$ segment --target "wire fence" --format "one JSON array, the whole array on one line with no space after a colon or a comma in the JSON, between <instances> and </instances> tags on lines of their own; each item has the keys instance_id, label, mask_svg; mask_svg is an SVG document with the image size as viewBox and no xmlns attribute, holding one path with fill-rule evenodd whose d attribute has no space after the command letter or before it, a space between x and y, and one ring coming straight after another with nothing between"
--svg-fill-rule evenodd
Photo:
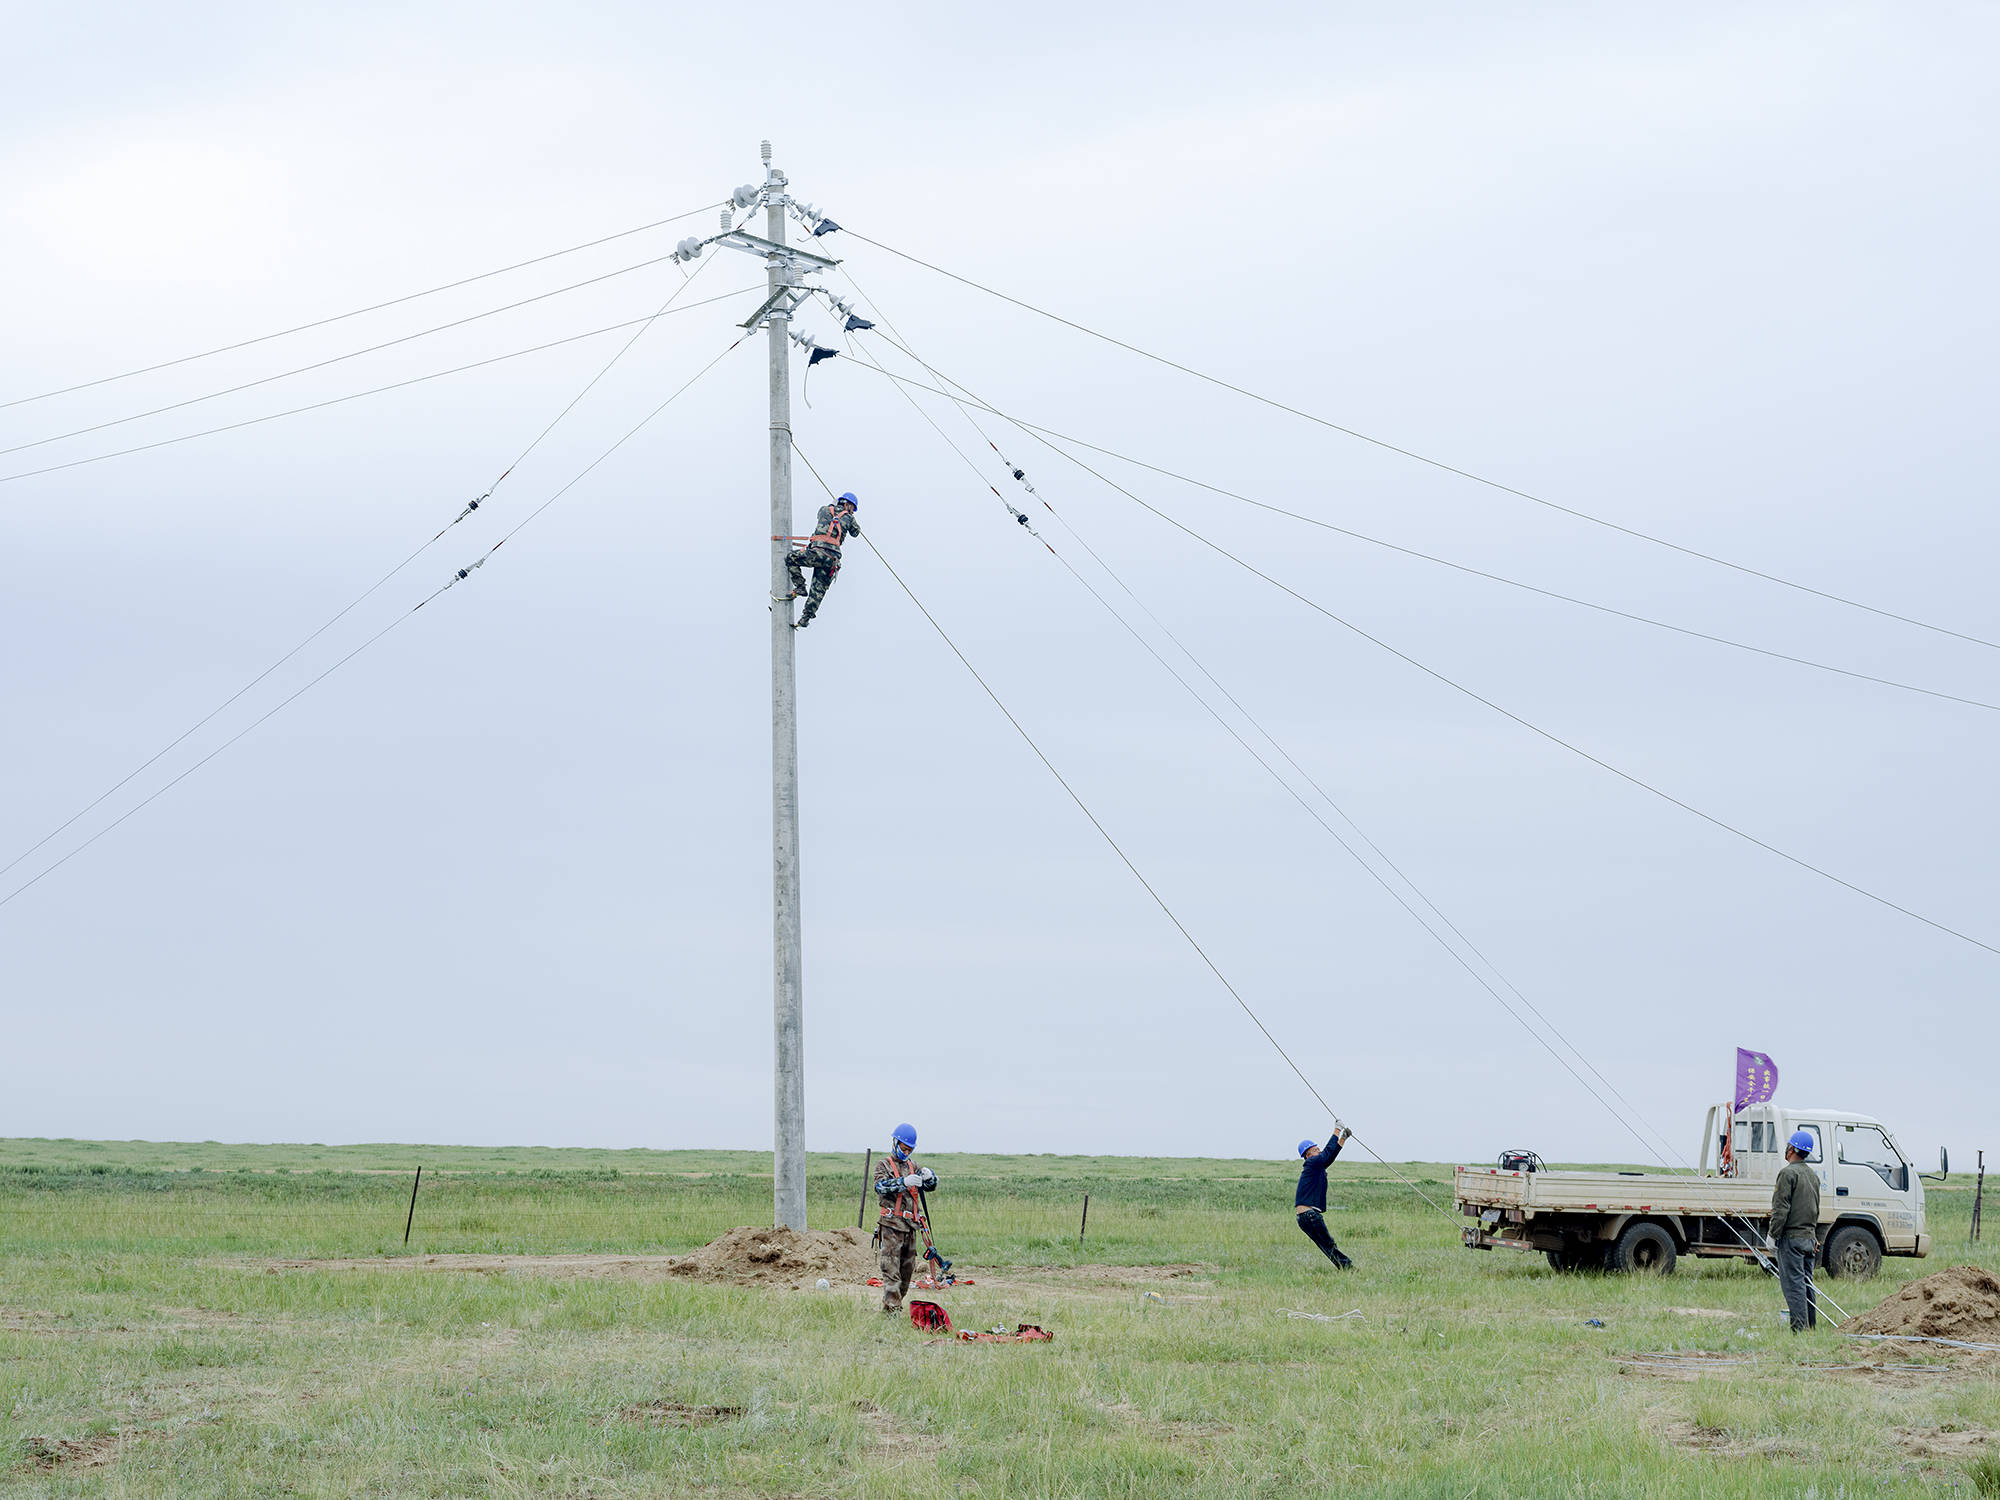
<instances>
[{"instance_id":1,"label":"wire fence","mask_svg":"<svg viewBox=\"0 0 2000 1500\"><path fill-rule=\"evenodd\" d=\"M771 1222L769 1177L585 1172L497 1174L424 1170L422 1174L358 1173L64 1171L0 1169L0 1254L210 1254L292 1259L413 1254L676 1254L694 1248L740 1225ZM1221 1260L1296 1240L1288 1181L1104 1181L959 1175L930 1198L934 1230L952 1254L1015 1263L1091 1260ZM1427 1212L1398 1182L1368 1181L1341 1185L1330 1208L1337 1234L1350 1238L1397 1231ZM875 1211L858 1159L851 1172L808 1174L809 1219L815 1228L873 1227Z\"/></svg>"}]
</instances>

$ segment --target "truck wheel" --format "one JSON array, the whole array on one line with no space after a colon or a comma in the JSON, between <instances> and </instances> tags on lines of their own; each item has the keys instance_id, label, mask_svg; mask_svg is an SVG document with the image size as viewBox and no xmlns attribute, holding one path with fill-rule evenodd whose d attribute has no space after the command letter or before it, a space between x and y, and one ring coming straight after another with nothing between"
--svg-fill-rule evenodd
<instances>
[{"instance_id":1,"label":"truck wheel","mask_svg":"<svg viewBox=\"0 0 2000 1500\"><path fill-rule=\"evenodd\" d=\"M1824 1255L1826 1267L1831 1276L1842 1279L1867 1280L1879 1273L1882 1257L1881 1246L1872 1233L1864 1227L1850 1224L1836 1228L1827 1240Z\"/></svg>"},{"instance_id":2,"label":"truck wheel","mask_svg":"<svg viewBox=\"0 0 2000 1500\"><path fill-rule=\"evenodd\" d=\"M1628 1226L1612 1245L1608 1257L1609 1268L1614 1271L1671 1274L1676 1266L1676 1247L1671 1235L1662 1225L1644 1221Z\"/></svg>"},{"instance_id":3,"label":"truck wheel","mask_svg":"<svg viewBox=\"0 0 2000 1500\"><path fill-rule=\"evenodd\" d=\"M1571 1273L1587 1270L1601 1270L1604 1265L1604 1248L1598 1245L1578 1242L1566 1242L1563 1249L1545 1252L1548 1263L1553 1271Z\"/></svg>"}]
</instances>

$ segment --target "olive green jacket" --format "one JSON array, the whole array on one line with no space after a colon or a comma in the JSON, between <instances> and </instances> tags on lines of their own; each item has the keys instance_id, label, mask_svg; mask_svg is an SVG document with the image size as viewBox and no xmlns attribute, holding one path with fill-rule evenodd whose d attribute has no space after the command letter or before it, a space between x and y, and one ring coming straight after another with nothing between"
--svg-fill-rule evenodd
<instances>
[{"instance_id":1,"label":"olive green jacket","mask_svg":"<svg viewBox=\"0 0 2000 1500\"><path fill-rule=\"evenodd\" d=\"M1775 1242L1781 1242L1796 1235L1816 1235L1820 1211L1820 1187L1817 1175L1806 1162L1789 1162L1779 1171L1774 1186L1769 1227L1770 1238Z\"/></svg>"}]
</instances>

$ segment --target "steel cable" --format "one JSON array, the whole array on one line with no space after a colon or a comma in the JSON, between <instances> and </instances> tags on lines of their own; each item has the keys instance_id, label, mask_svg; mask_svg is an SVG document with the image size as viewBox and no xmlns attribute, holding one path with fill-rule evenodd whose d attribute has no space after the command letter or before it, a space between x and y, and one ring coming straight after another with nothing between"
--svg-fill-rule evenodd
<instances>
[{"instance_id":1,"label":"steel cable","mask_svg":"<svg viewBox=\"0 0 2000 1500\"><path fill-rule=\"evenodd\" d=\"M1438 470L1641 541L1824 600L1998 651L2000 643L1876 606L1717 556L1555 501L1343 425L1139 347L940 267L842 226L850 237L1027 311L1240 396Z\"/></svg>"},{"instance_id":2,"label":"steel cable","mask_svg":"<svg viewBox=\"0 0 2000 1500\"><path fill-rule=\"evenodd\" d=\"M1067 519L1042 500L1045 507L1191 663L1314 790L1416 897L1624 1107L1622 1114L1416 908L1339 833L1143 635L1045 539L1036 537L1064 568L1314 820L1519 1025L1668 1172L1711 1194L1715 1193L1672 1144L1603 1073L1463 932L1379 846L1135 593ZM1747 1219L1722 1207L1717 1197L1718 1213L1746 1249L1770 1272L1759 1247L1760 1237ZM894 387L984 484L983 473L899 382ZM980 397L892 339L891 344L944 384L952 385L983 405ZM980 436L1004 458L962 404L953 403ZM863 351L870 365L882 367Z\"/></svg>"},{"instance_id":3,"label":"steel cable","mask_svg":"<svg viewBox=\"0 0 2000 1500\"><path fill-rule=\"evenodd\" d=\"M1479 694L1285 584L1132 492L1069 452L1056 440L984 402L968 403L1012 423L1041 444L1197 542L1384 651L1523 728L1640 789L1745 842L1881 906L1999 957L2000 948L1894 901L1762 839L1655 786ZM968 398L912 382L949 400L965 402ZM908 379L885 372L894 381Z\"/></svg>"},{"instance_id":4,"label":"steel cable","mask_svg":"<svg viewBox=\"0 0 2000 1500\"><path fill-rule=\"evenodd\" d=\"M657 313L624 321L489 358L290 409L29 471L0 476L0 485L237 430L338 405L473 370L626 329L649 324L661 315ZM690 303L672 310L678 314L763 289L751 286Z\"/></svg>"},{"instance_id":5,"label":"steel cable","mask_svg":"<svg viewBox=\"0 0 2000 1500\"><path fill-rule=\"evenodd\" d=\"M632 336L493 481L473 504L410 553L250 680L131 771L0 868L2 876L57 837L217 717L297 655L413 563L496 492L514 470L597 385L651 327L671 310L673 303L704 268L698 268Z\"/></svg>"},{"instance_id":6,"label":"steel cable","mask_svg":"<svg viewBox=\"0 0 2000 1500\"><path fill-rule=\"evenodd\" d=\"M155 372L259 344L403 304L619 240L714 210L720 203L711 203L670 217L428 289L209 350L0 403L3 410Z\"/></svg>"},{"instance_id":7,"label":"steel cable","mask_svg":"<svg viewBox=\"0 0 2000 1500\"><path fill-rule=\"evenodd\" d=\"M453 577L345 655L102 828L0 898L0 907L6 906L256 729L263 723L388 634L446 591L465 579L516 534L529 525L646 426L744 341L741 337L724 350L501 537L477 561L455 573Z\"/></svg>"},{"instance_id":8,"label":"steel cable","mask_svg":"<svg viewBox=\"0 0 2000 1500\"><path fill-rule=\"evenodd\" d=\"M873 538L872 532L862 537L893 579L999 711L1205 965L1331 1119L1339 1123L1338 1114L1132 859L898 572ZM1356 1134L1349 1137L1428 1204L1457 1228L1458 1220ZM835 494L794 439L791 445L831 499Z\"/></svg>"}]
</instances>

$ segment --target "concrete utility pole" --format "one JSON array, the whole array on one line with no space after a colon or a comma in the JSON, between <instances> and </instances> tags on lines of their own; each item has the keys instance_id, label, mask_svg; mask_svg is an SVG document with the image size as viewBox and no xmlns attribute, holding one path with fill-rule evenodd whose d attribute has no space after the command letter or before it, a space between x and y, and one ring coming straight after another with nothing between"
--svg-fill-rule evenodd
<instances>
[{"instance_id":1,"label":"concrete utility pole","mask_svg":"<svg viewBox=\"0 0 2000 1500\"><path fill-rule=\"evenodd\" d=\"M795 216L818 237L839 227L812 208L791 198L785 174L772 166L772 148L768 140L761 145L765 182L737 188L722 213L722 232L707 239L684 239L675 248L676 259L690 262L713 244L755 255L766 263L768 297L741 327L767 329L769 366L770 566L772 681L774 1036L774 1224L802 1230L807 1227L803 1042L803 994L795 654L796 640L785 560L792 534L792 440L789 392L789 343L798 343L815 360L832 354L792 326L793 313L817 290L804 279L839 262L786 243L786 217ZM735 211L765 208L766 238L733 227Z\"/></svg>"},{"instance_id":2,"label":"concrete utility pole","mask_svg":"<svg viewBox=\"0 0 2000 1500\"><path fill-rule=\"evenodd\" d=\"M768 289L774 302L768 315L771 591L774 936L774 1223L800 1230L807 1228L803 1043L803 966L800 897L795 653L796 637L784 559L792 533L792 441L789 390L790 309L782 299L795 274L781 254L769 260ZM772 165L770 142L760 148L767 173L764 194L768 240L783 247L786 233L786 177Z\"/></svg>"}]
</instances>

